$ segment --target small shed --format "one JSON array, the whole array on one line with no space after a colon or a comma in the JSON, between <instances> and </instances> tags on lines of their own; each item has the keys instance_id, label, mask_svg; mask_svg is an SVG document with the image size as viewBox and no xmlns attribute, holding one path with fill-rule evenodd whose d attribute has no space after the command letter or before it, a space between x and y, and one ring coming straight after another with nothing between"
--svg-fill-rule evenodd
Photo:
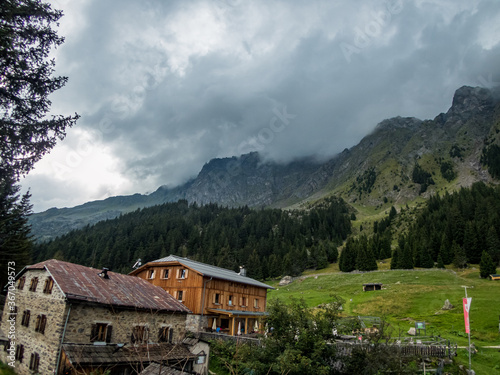
<instances>
[{"instance_id":1,"label":"small shed","mask_svg":"<svg viewBox=\"0 0 500 375\"><path fill-rule=\"evenodd\" d=\"M364 284L363 285L363 291L372 291L381 290L383 284L381 283L366 283Z\"/></svg>"},{"instance_id":2,"label":"small shed","mask_svg":"<svg viewBox=\"0 0 500 375\"><path fill-rule=\"evenodd\" d=\"M491 280L500 280L500 274L492 274L489 276Z\"/></svg>"}]
</instances>

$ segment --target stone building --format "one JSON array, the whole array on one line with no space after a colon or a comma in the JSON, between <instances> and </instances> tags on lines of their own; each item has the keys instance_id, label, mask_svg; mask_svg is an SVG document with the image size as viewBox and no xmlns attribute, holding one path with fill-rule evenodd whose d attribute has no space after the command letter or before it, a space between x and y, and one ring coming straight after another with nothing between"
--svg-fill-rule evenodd
<instances>
[{"instance_id":1,"label":"stone building","mask_svg":"<svg viewBox=\"0 0 500 375\"><path fill-rule=\"evenodd\" d=\"M7 351L0 351L0 359L5 363L12 363L9 354L14 354L15 371L20 375L37 373L44 374L75 374L88 373L96 368L111 369L111 374L123 375L138 373L151 362L170 364L191 370L197 357L196 353L191 353L188 346L182 344L186 331L186 317L190 311L185 306L163 290L141 279L108 271L95 269L53 259L26 267L16 277L15 302L15 306L5 305L0 328L4 333L3 343ZM15 340L6 340L5 333L11 329L9 320L15 316Z\"/></svg>"},{"instance_id":2,"label":"stone building","mask_svg":"<svg viewBox=\"0 0 500 375\"><path fill-rule=\"evenodd\" d=\"M202 331L215 331L232 335L249 334L255 332L262 331L261 319L266 313L267 290L274 288L257 280L247 277L243 268L239 273L226 269L213 266L174 255L150 262L132 271L129 275L136 276L164 289L191 310L192 313L188 315L188 330L195 332Z\"/></svg>"}]
</instances>

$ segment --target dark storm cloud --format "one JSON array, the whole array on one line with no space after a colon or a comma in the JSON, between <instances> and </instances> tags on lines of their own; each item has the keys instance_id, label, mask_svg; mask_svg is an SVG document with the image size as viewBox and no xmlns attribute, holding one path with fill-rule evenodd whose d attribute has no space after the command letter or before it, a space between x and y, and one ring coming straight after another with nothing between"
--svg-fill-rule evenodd
<instances>
[{"instance_id":1,"label":"dark storm cloud","mask_svg":"<svg viewBox=\"0 0 500 375\"><path fill-rule=\"evenodd\" d=\"M64 4L66 15L78 21L68 32L67 40L58 53L58 70L71 78L68 87L57 98L58 107L83 114L78 127L98 132L96 144L104 144L120 163L115 170L129 181L135 192L150 191L161 184L176 185L195 175L209 159L257 150L273 160L286 161L303 156L329 157L355 144L381 120L398 115L431 118L450 107L453 91L463 85L487 85L498 79L500 3L496 1L302 1L168 1L103 1L91 0L74 15L71 1Z\"/></svg>"}]
</instances>

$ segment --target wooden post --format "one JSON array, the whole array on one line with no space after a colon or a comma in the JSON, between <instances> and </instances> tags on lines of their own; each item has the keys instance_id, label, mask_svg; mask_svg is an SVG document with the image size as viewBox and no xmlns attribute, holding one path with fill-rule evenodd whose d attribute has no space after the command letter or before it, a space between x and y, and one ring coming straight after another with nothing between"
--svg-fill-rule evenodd
<instances>
[{"instance_id":1,"label":"wooden post","mask_svg":"<svg viewBox=\"0 0 500 375\"><path fill-rule=\"evenodd\" d=\"M244 333L247 334L248 332L248 317L245 317L245 324Z\"/></svg>"}]
</instances>

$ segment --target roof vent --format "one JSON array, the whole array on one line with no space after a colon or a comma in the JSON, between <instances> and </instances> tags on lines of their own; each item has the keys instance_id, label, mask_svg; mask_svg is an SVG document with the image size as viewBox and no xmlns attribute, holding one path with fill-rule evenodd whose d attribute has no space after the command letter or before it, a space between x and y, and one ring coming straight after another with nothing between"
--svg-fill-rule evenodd
<instances>
[{"instance_id":1,"label":"roof vent","mask_svg":"<svg viewBox=\"0 0 500 375\"><path fill-rule=\"evenodd\" d=\"M104 267L100 273L97 275L100 276L101 278L108 279L109 279L109 277L108 273L109 269Z\"/></svg>"},{"instance_id":2,"label":"roof vent","mask_svg":"<svg viewBox=\"0 0 500 375\"><path fill-rule=\"evenodd\" d=\"M240 269L239 275L244 276L246 276L246 270L244 266L241 266L239 267Z\"/></svg>"}]
</instances>

